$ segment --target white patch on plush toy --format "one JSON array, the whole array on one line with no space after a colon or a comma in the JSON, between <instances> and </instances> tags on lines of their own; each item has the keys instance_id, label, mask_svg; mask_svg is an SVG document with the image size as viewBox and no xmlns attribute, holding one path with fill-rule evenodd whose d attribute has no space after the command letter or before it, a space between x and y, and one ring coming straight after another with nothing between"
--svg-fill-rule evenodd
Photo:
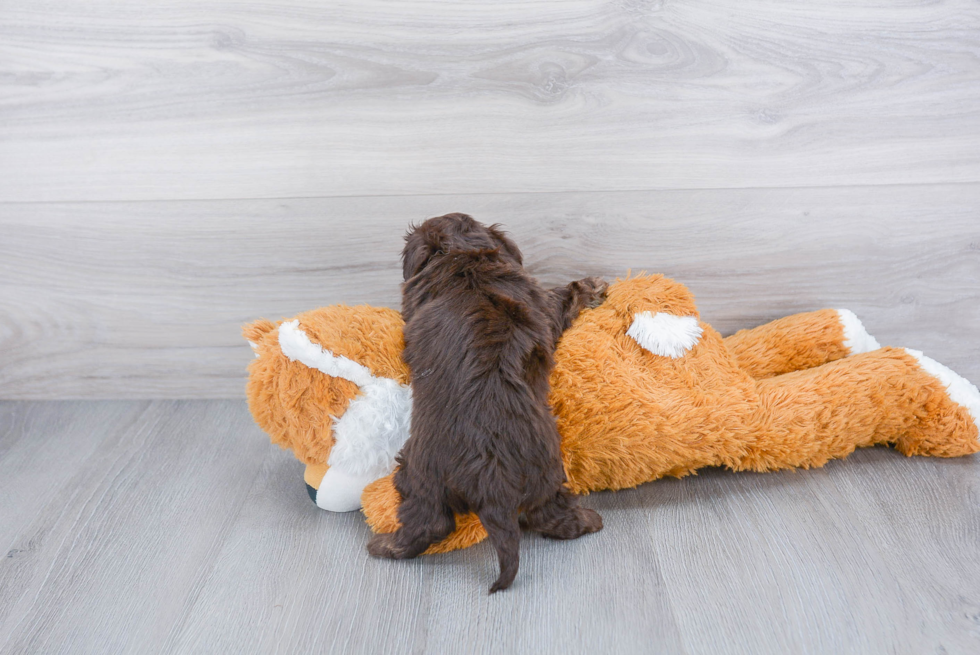
<instances>
[{"instance_id":1,"label":"white patch on plush toy","mask_svg":"<svg viewBox=\"0 0 980 655\"><path fill-rule=\"evenodd\" d=\"M351 511L360 507L360 493L367 484L391 473L395 466L395 458L409 436L412 401L411 387L399 383L394 379L374 376L368 368L348 358L336 355L312 342L300 327L297 319L279 325L279 341L281 350L291 361L298 361L325 374L349 380L359 386L360 394L351 400L342 417L334 417L333 429L334 443L327 463L330 467L317 493L317 506L334 511ZM355 492L357 505L348 509L331 509L335 507L348 507Z\"/></svg>"},{"instance_id":2,"label":"white patch on plush toy","mask_svg":"<svg viewBox=\"0 0 980 655\"><path fill-rule=\"evenodd\" d=\"M316 498L316 505L322 509L335 512L349 512L361 509L361 496L364 488L378 478L371 475L352 475L339 467L331 466L326 472L317 491Z\"/></svg>"},{"instance_id":3,"label":"white patch on plush toy","mask_svg":"<svg viewBox=\"0 0 980 655\"><path fill-rule=\"evenodd\" d=\"M411 387L400 385L394 379L374 378L370 383L361 386L361 395L353 399L342 416L334 420L333 430L335 441L328 462L331 467L339 466L352 474L375 476L372 480L388 475L395 467L394 459L409 436L412 401Z\"/></svg>"},{"instance_id":4,"label":"white patch on plush toy","mask_svg":"<svg viewBox=\"0 0 980 655\"><path fill-rule=\"evenodd\" d=\"M248 343L252 349L254 354L255 358L259 358L261 356L258 352L258 346L259 345L254 342L249 340Z\"/></svg>"},{"instance_id":5,"label":"white patch on plush toy","mask_svg":"<svg viewBox=\"0 0 980 655\"><path fill-rule=\"evenodd\" d=\"M926 356L921 351L905 348L906 352L917 360L922 369L940 381L946 389L950 399L954 402L966 408L980 432L980 390L970 382L942 364Z\"/></svg>"},{"instance_id":6,"label":"white patch on plush toy","mask_svg":"<svg viewBox=\"0 0 980 655\"><path fill-rule=\"evenodd\" d=\"M374 377L366 367L342 356L335 356L329 351L316 344L312 343L304 331L300 329L298 320L281 323L279 327L279 341L282 352L292 361L299 361L309 367L314 368L330 376L343 378L361 386L368 384Z\"/></svg>"},{"instance_id":7,"label":"white patch on plush toy","mask_svg":"<svg viewBox=\"0 0 980 655\"><path fill-rule=\"evenodd\" d=\"M837 309L838 316L844 332L844 345L849 351L850 355L874 351L880 349L881 347L877 340L867 332L863 324L852 311L845 309Z\"/></svg>"},{"instance_id":8,"label":"white patch on plush toy","mask_svg":"<svg viewBox=\"0 0 980 655\"><path fill-rule=\"evenodd\" d=\"M703 331L696 317L691 316L681 317L665 313L638 312L634 317L634 321L626 333L644 348L657 355L673 358L679 358L696 345L700 339Z\"/></svg>"}]
</instances>

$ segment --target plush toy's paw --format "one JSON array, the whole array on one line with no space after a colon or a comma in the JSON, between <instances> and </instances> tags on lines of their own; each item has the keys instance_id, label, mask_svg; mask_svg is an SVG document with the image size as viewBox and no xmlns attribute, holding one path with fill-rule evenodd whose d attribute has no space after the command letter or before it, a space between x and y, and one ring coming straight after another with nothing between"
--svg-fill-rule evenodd
<instances>
[{"instance_id":1,"label":"plush toy's paw","mask_svg":"<svg viewBox=\"0 0 980 655\"><path fill-rule=\"evenodd\" d=\"M844 336L844 346L848 351L849 355L859 354L876 350L882 347L873 336L869 334L863 324L854 313L846 309L836 309Z\"/></svg>"},{"instance_id":2,"label":"plush toy's paw","mask_svg":"<svg viewBox=\"0 0 980 655\"><path fill-rule=\"evenodd\" d=\"M370 555L377 558L400 559L399 552L396 546L395 537L395 533L387 533L383 534L377 534L372 537L367 545L367 549Z\"/></svg>"},{"instance_id":3,"label":"plush toy's paw","mask_svg":"<svg viewBox=\"0 0 980 655\"><path fill-rule=\"evenodd\" d=\"M938 417L945 413L949 415L961 413L965 410L965 414L974 425L969 425L964 421L960 421L960 429L956 431L966 443L974 446L974 453L980 438L980 390L970 382L942 364L926 356L921 351L905 348L905 352L913 357L924 371L940 382L953 406L944 412L938 407L932 408L932 413ZM950 438L937 445L945 450L955 442ZM953 456L963 454L956 448L950 449ZM930 452L922 446L924 452Z\"/></svg>"}]
</instances>

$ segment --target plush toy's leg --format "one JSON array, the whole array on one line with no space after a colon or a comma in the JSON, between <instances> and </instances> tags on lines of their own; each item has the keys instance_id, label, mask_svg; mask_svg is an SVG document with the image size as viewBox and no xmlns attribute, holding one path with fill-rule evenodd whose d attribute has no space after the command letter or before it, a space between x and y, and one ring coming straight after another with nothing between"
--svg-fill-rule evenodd
<instances>
[{"instance_id":1,"label":"plush toy's leg","mask_svg":"<svg viewBox=\"0 0 980 655\"><path fill-rule=\"evenodd\" d=\"M575 539L586 534L596 532L602 529L603 525L601 517L598 513L590 509L578 507L578 499L563 488L551 499L540 507L525 511L526 526L530 529L539 532L544 536L555 539Z\"/></svg>"},{"instance_id":2,"label":"plush toy's leg","mask_svg":"<svg viewBox=\"0 0 980 655\"><path fill-rule=\"evenodd\" d=\"M810 368L851 355L872 351L881 347L876 340L869 335L855 315L847 310L826 309L818 311L789 316L752 329L742 330L724 339L725 345L740 367L753 377L759 379Z\"/></svg>"},{"instance_id":3,"label":"plush toy's leg","mask_svg":"<svg viewBox=\"0 0 980 655\"><path fill-rule=\"evenodd\" d=\"M412 496L403 500L398 509L398 516L401 526L393 533L377 534L368 542L368 551L372 556L396 559L411 559L421 554L433 544L446 538L457 527L453 513L441 505L433 504L426 499Z\"/></svg>"},{"instance_id":4,"label":"plush toy's leg","mask_svg":"<svg viewBox=\"0 0 980 655\"><path fill-rule=\"evenodd\" d=\"M760 408L746 436L750 441L747 454L733 468L763 471L791 467L821 466L830 459L844 457L858 447L889 442L905 455L960 456L980 451L980 394L974 386L945 367L912 350L884 348L810 369L758 381Z\"/></svg>"}]
</instances>

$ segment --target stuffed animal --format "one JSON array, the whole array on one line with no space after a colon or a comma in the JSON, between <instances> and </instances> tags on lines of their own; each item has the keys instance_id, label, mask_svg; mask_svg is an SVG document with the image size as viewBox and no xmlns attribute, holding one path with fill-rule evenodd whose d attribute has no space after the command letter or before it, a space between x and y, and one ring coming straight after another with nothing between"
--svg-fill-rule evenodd
<instances>
[{"instance_id":1,"label":"stuffed animal","mask_svg":"<svg viewBox=\"0 0 980 655\"><path fill-rule=\"evenodd\" d=\"M864 446L889 443L906 455L953 457L980 451L980 393L974 385L918 351L880 346L850 311L829 309L791 316L723 338L700 319L692 295L682 284L654 274L616 281L601 306L584 311L559 340L551 382L551 401L560 431L568 487L575 493L628 488L666 476L684 476L706 465L757 471L820 466ZM250 366L247 396L254 419L281 447L288 448L306 465L305 479L315 504L327 510L349 511L362 507L373 531L390 532L398 528L397 507L400 499L392 481L395 457L408 435L411 407L410 372L401 360L403 323L397 311L367 306L333 306L308 312L278 325L262 319L243 328L257 356ZM472 545L487 535L475 515L457 516L457 531L425 552L442 552Z\"/></svg>"}]
</instances>

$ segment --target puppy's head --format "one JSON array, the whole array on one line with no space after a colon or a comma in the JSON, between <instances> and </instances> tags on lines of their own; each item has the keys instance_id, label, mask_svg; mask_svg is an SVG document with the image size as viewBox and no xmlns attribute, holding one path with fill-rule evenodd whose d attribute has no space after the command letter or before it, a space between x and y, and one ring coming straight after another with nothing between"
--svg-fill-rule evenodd
<instances>
[{"instance_id":1,"label":"puppy's head","mask_svg":"<svg viewBox=\"0 0 980 655\"><path fill-rule=\"evenodd\" d=\"M406 243L402 253L403 276L406 281L421 272L436 257L454 252L481 251L494 251L502 259L508 260L518 266L522 265L523 257L518 247L497 225L485 226L468 215L460 213L453 213L442 216L431 218L419 225L411 227L405 238Z\"/></svg>"}]
</instances>

